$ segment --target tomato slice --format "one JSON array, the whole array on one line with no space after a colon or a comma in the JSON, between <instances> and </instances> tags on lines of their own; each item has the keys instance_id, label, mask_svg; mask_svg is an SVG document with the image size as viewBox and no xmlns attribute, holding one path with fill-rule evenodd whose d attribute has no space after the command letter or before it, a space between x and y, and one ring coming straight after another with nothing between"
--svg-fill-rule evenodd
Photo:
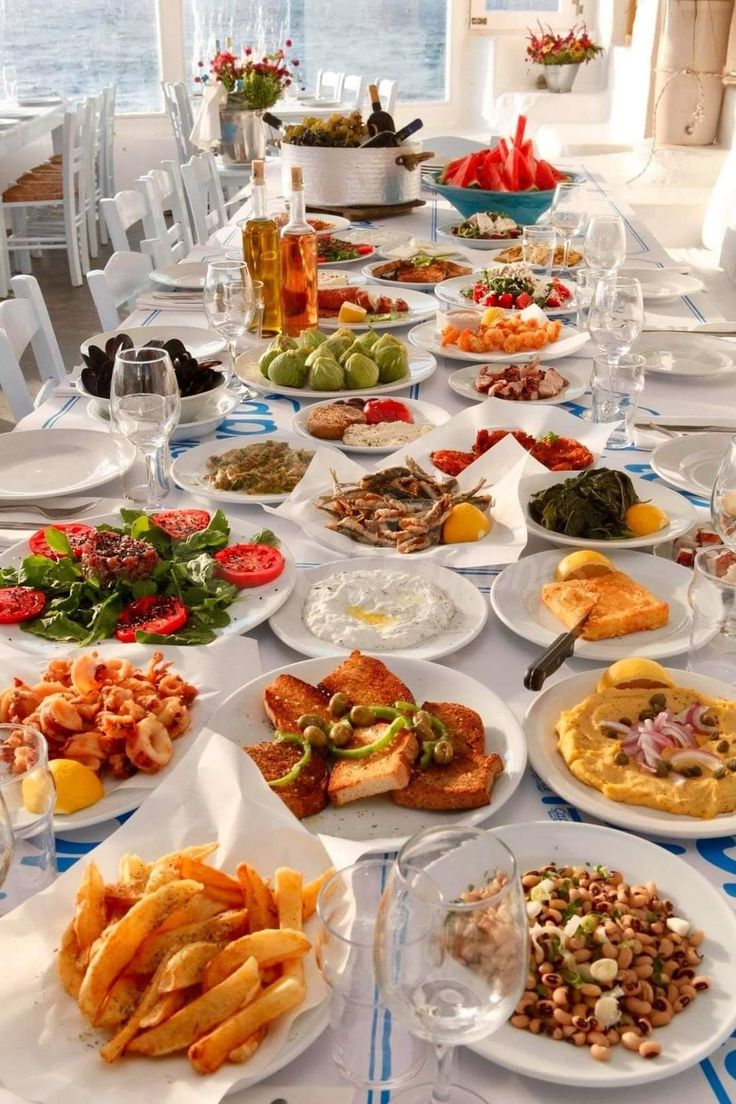
<instances>
[{"instance_id":1,"label":"tomato slice","mask_svg":"<svg viewBox=\"0 0 736 1104\"><path fill-rule=\"evenodd\" d=\"M152 515L152 521L169 535L172 540L184 540L196 532L206 529L211 519L209 511L194 509L179 510L165 511Z\"/></svg>"},{"instance_id":2,"label":"tomato slice","mask_svg":"<svg viewBox=\"0 0 736 1104\"><path fill-rule=\"evenodd\" d=\"M279 550L267 545L241 544L227 547L215 553L214 558L219 564L219 575L226 581L240 588L262 586L275 580L283 571L286 563L285 558Z\"/></svg>"},{"instance_id":3,"label":"tomato slice","mask_svg":"<svg viewBox=\"0 0 736 1104\"><path fill-rule=\"evenodd\" d=\"M413 418L409 409L400 401L393 399L375 399L366 401L363 410L368 424L376 424L390 422L402 422L413 423Z\"/></svg>"},{"instance_id":4,"label":"tomato slice","mask_svg":"<svg viewBox=\"0 0 736 1104\"><path fill-rule=\"evenodd\" d=\"M374 245L363 243L356 246L358 253L362 256L366 256L372 254L374 250Z\"/></svg>"},{"instance_id":5,"label":"tomato slice","mask_svg":"<svg viewBox=\"0 0 736 1104\"><path fill-rule=\"evenodd\" d=\"M53 560L59 560L64 554L55 551L49 545L46 538L46 533L49 528L58 530L65 534L75 556L79 556L84 546L96 531L93 527L82 523L71 522L73 523L56 523L52 526L48 526L35 532L29 540L29 547L32 555L40 555Z\"/></svg>"},{"instance_id":6,"label":"tomato slice","mask_svg":"<svg viewBox=\"0 0 736 1104\"><path fill-rule=\"evenodd\" d=\"M34 588L23 586L12 586L10 587L0 588L0 624L13 624L37 617L44 609L46 602L46 597L43 591Z\"/></svg>"},{"instance_id":7,"label":"tomato slice","mask_svg":"<svg viewBox=\"0 0 736 1104\"><path fill-rule=\"evenodd\" d=\"M137 630L164 635L172 634L185 625L189 616L188 608L176 596L160 595L147 595L135 600L122 611L118 619L116 638L123 643L134 643Z\"/></svg>"}]
</instances>

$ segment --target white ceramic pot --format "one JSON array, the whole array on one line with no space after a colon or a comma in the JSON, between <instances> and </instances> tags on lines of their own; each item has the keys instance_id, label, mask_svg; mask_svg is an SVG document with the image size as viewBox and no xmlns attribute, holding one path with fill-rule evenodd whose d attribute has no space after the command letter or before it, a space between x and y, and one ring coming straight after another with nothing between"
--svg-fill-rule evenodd
<instances>
[{"instance_id":1,"label":"white ceramic pot","mask_svg":"<svg viewBox=\"0 0 736 1104\"><path fill-rule=\"evenodd\" d=\"M400 160L403 155L421 152L422 144L418 142L405 142L401 147L383 148L339 148L296 146L283 142L281 146L282 162L282 184L285 194L289 195L292 166L300 166L303 171L304 187L307 204L335 207L365 205L392 205L418 200L421 186L420 164L406 167Z\"/></svg>"},{"instance_id":2,"label":"white ceramic pot","mask_svg":"<svg viewBox=\"0 0 736 1104\"><path fill-rule=\"evenodd\" d=\"M580 64L570 64L566 65L544 65L544 76L548 90L555 93L569 93L572 89L580 67Z\"/></svg>"}]
</instances>

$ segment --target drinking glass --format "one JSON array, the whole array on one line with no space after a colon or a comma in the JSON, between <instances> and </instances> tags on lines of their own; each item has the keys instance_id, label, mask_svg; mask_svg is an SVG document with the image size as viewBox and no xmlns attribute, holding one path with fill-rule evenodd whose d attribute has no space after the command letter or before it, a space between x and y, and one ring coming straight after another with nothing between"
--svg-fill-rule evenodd
<instances>
[{"instance_id":1,"label":"drinking glass","mask_svg":"<svg viewBox=\"0 0 736 1104\"><path fill-rule=\"evenodd\" d=\"M9 870L14 850L12 826L8 810L0 787L0 890Z\"/></svg>"},{"instance_id":2,"label":"drinking glass","mask_svg":"<svg viewBox=\"0 0 736 1104\"><path fill-rule=\"evenodd\" d=\"M626 252L626 234L625 225L620 216L611 214L590 216L585 234L583 249L583 257L587 267L610 275L615 274L625 260Z\"/></svg>"},{"instance_id":3,"label":"drinking glass","mask_svg":"<svg viewBox=\"0 0 736 1104\"><path fill-rule=\"evenodd\" d=\"M592 397L592 421L596 423L617 422L622 423L614 429L606 444L607 449L622 449L634 445L634 426L638 405L638 397L644 389L644 376L645 356L632 354L621 358L614 366L606 357L595 358L591 379Z\"/></svg>"},{"instance_id":4,"label":"drinking glass","mask_svg":"<svg viewBox=\"0 0 736 1104\"><path fill-rule=\"evenodd\" d=\"M562 267L568 269L568 257L572 238L583 230L587 217L587 186L584 182L557 183L551 206L548 221L559 233L564 244Z\"/></svg>"},{"instance_id":5,"label":"drinking glass","mask_svg":"<svg viewBox=\"0 0 736 1104\"><path fill-rule=\"evenodd\" d=\"M599 280L607 278L605 273L601 270L589 268L584 268L576 270L575 277L576 324L578 331L583 332L588 331L588 324L589 314L594 292Z\"/></svg>"},{"instance_id":6,"label":"drinking glass","mask_svg":"<svg viewBox=\"0 0 736 1104\"><path fill-rule=\"evenodd\" d=\"M536 274L549 277L551 275L554 262L554 254L557 242L557 230L551 226L525 225L522 232L522 254L524 263Z\"/></svg>"},{"instance_id":7,"label":"drinking glass","mask_svg":"<svg viewBox=\"0 0 736 1104\"><path fill-rule=\"evenodd\" d=\"M336 873L321 889L316 908L323 926L315 942L317 961L325 980L331 989L330 1014L333 1059L344 1077L361 1088L389 1089L414 1079L425 1059L429 1047L392 1019L376 988L373 961L376 917L381 897L393 864L390 860L377 859L359 862Z\"/></svg>"},{"instance_id":8,"label":"drinking glass","mask_svg":"<svg viewBox=\"0 0 736 1104\"><path fill-rule=\"evenodd\" d=\"M527 916L515 859L506 846L492 834L474 827L440 826L419 833L406 842L394 865L379 910L376 933L375 962L380 992L391 1013L415 1035L434 1044L437 1060L434 1086L416 1085L391 1096L395 1104L476 1104L482 1097L450 1081L453 1047L484 1038L507 1022L526 982L528 958Z\"/></svg>"},{"instance_id":9,"label":"drinking glass","mask_svg":"<svg viewBox=\"0 0 736 1104\"><path fill-rule=\"evenodd\" d=\"M588 329L591 337L599 352L607 357L614 367L624 354L628 353L640 335L643 323L643 304L641 286L637 278L617 276L597 281L589 310Z\"/></svg>"},{"instance_id":10,"label":"drinking glass","mask_svg":"<svg viewBox=\"0 0 736 1104\"><path fill-rule=\"evenodd\" d=\"M17 71L15 65L4 65L2 71L5 99L11 102L17 102L18 84Z\"/></svg>"},{"instance_id":11,"label":"drinking glass","mask_svg":"<svg viewBox=\"0 0 736 1104\"><path fill-rule=\"evenodd\" d=\"M226 340L230 361L230 371L228 375L228 386L240 389L236 371L237 341L248 329L255 311L255 302L251 278L247 266L242 260L226 259L208 263L203 299L205 312L210 326Z\"/></svg>"},{"instance_id":12,"label":"drinking glass","mask_svg":"<svg viewBox=\"0 0 736 1104\"><path fill-rule=\"evenodd\" d=\"M716 545L700 549L695 555L692 578L688 593L688 600L692 613L687 669L691 671L705 674L731 684L736 680L736 551L724 545Z\"/></svg>"},{"instance_id":13,"label":"drinking glass","mask_svg":"<svg viewBox=\"0 0 736 1104\"><path fill-rule=\"evenodd\" d=\"M48 885L57 876L53 827L53 813L56 801L56 793L53 779L48 769L48 750L45 738L37 729L25 724L0 724L0 792L12 835L12 850L7 843L7 823L0 817L0 876L5 866L6 874L0 899L0 915L5 913Z\"/></svg>"},{"instance_id":14,"label":"drinking glass","mask_svg":"<svg viewBox=\"0 0 736 1104\"><path fill-rule=\"evenodd\" d=\"M732 548L736 548L736 436L734 436L718 470L714 484L711 500L711 512L714 526L724 544Z\"/></svg>"},{"instance_id":15,"label":"drinking glass","mask_svg":"<svg viewBox=\"0 0 736 1104\"><path fill-rule=\"evenodd\" d=\"M180 411L180 395L177 379L168 354L164 350L153 347L120 350L116 355L111 384L110 413L112 426L131 442L144 457L146 469L145 511L149 512L160 507L160 499L169 491L167 455L169 438L179 419Z\"/></svg>"}]
</instances>

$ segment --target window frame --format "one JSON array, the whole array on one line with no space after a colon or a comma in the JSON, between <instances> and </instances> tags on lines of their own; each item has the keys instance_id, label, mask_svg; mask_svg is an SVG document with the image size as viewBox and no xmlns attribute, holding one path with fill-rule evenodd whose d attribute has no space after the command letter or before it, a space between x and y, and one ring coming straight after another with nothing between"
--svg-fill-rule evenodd
<instances>
[{"instance_id":1,"label":"window frame","mask_svg":"<svg viewBox=\"0 0 736 1104\"><path fill-rule=\"evenodd\" d=\"M555 30L566 30L585 19L586 0L559 0L560 8L556 13L542 9L523 11L501 11L489 13L486 8L486 0L469 0L469 29L473 34L490 35L526 31L531 23L539 21Z\"/></svg>"}]
</instances>

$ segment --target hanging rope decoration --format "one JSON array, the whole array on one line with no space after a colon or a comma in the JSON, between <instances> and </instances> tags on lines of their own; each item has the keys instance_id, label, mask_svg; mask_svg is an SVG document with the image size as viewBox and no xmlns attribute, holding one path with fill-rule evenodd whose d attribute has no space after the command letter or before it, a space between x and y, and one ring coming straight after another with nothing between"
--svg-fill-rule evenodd
<instances>
[{"instance_id":1,"label":"hanging rope decoration","mask_svg":"<svg viewBox=\"0 0 736 1104\"><path fill-rule=\"evenodd\" d=\"M688 67L675 70L657 70L657 72L670 74L658 95L653 108L653 120L652 125L653 135L656 135L656 128L657 114L661 101L671 84L678 78L684 76L695 76L697 84L697 94L695 106L688 121L683 128L686 134L690 135L694 133L696 126L704 120L706 115L705 106L705 94L702 80L702 76L721 76L721 71L701 71L697 72ZM657 151L653 138L648 157L642 169L633 177L628 180L629 184L637 180L646 173L652 162Z\"/></svg>"}]
</instances>

